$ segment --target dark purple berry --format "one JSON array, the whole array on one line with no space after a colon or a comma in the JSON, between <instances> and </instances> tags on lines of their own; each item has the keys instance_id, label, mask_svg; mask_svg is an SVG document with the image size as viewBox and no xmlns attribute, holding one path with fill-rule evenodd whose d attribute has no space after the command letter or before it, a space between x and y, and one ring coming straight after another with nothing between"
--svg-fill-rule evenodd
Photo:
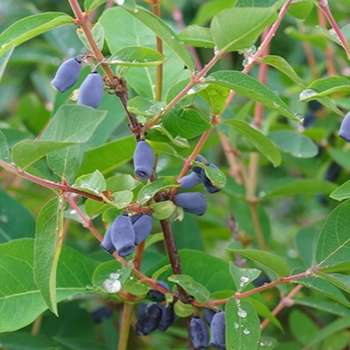
<instances>
[{"instance_id":1,"label":"dark purple berry","mask_svg":"<svg viewBox=\"0 0 350 350\"><path fill-rule=\"evenodd\" d=\"M90 313L91 319L92 317L93 322L97 324L102 322L103 318L109 318L111 317L113 313L111 309L110 310L107 306L103 306L91 312Z\"/></svg>"},{"instance_id":2,"label":"dark purple berry","mask_svg":"<svg viewBox=\"0 0 350 350\"><path fill-rule=\"evenodd\" d=\"M150 290L148 293L149 297L157 301L164 301L165 299L165 298L164 294L157 290ZM157 283L158 284L165 289L169 291L170 291L170 289L167 283L164 281L159 280Z\"/></svg>"},{"instance_id":3,"label":"dark purple berry","mask_svg":"<svg viewBox=\"0 0 350 350\"><path fill-rule=\"evenodd\" d=\"M313 126L316 122L316 118L312 112L309 112L304 116L303 123L304 128L308 128Z\"/></svg>"},{"instance_id":4,"label":"dark purple berry","mask_svg":"<svg viewBox=\"0 0 350 350\"><path fill-rule=\"evenodd\" d=\"M208 308L203 308L204 315L205 319L208 324L209 325L210 325L213 317L216 313L217 312L212 309Z\"/></svg>"},{"instance_id":5,"label":"dark purple berry","mask_svg":"<svg viewBox=\"0 0 350 350\"><path fill-rule=\"evenodd\" d=\"M131 217L130 217L132 224L135 224L137 220L141 217L142 217L142 214L137 214L135 215Z\"/></svg>"},{"instance_id":6,"label":"dark purple berry","mask_svg":"<svg viewBox=\"0 0 350 350\"><path fill-rule=\"evenodd\" d=\"M151 146L145 141L138 141L134 154L134 172L137 177L141 179L148 179L152 174L153 167L155 159Z\"/></svg>"},{"instance_id":7,"label":"dark purple berry","mask_svg":"<svg viewBox=\"0 0 350 350\"><path fill-rule=\"evenodd\" d=\"M135 247L135 233L130 219L128 216L120 215L114 221L111 227L111 236L112 242L117 252L121 256L125 256L129 255L134 251Z\"/></svg>"},{"instance_id":8,"label":"dark purple berry","mask_svg":"<svg viewBox=\"0 0 350 350\"><path fill-rule=\"evenodd\" d=\"M77 81L80 75L81 69L81 62L74 58L70 58L61 64L57 71L55 76L51 83L56 89L62 93L72 87Z\"/></svg>"},{"instance_id":9,"label":"dark purple berry","mask_svg":"<svg viewBox=\"0 0 350 350\"><path fill-rule=\"evenodd\" d=\"M134 230L135 234L135 245L137 245L147 238L151 231L153 226L153 220L151 216L149 215L142 215L133 225Z\"/></svg>"},{"instance_id":10,"label":"dark purple berry","mask_svg":"<svg viewBox=\"0 0 350 350\"><path fill-rule=\"evenodd\" d=\"M350 142L350 112L348 112L345 116L341 124L339 132L339 136L343 138L345 141Z\"/></svg>"},{"instance_id":11,"label":"dark purple berry","mask_svg":"<svg viewBox=\"0 0 350 350\"><path fill-rule=\"evenodd\" d=\"M323 106L322 105L319 101L315 100L313 100L308 102L308 107L309 105L310 110L315 111L315 112L321 109L322 109Z\"/></svg>"},{"instance_id":12,"label":"dark purple berry","mask_svg":"<svg viewBox=\"0 0 350 350\"><path fill-rule=\"evenodd\" d=\"M162 311L162 315L159 323L158 328L161 331L166 331L168 327L170 327L174 322L176 318L176 316L174 312L174 308L173 304L169 304L168 306L162 305L157 305L160 307Z\"/></svg>"},{"instance_id":13,"label":"dark purple berry","mask_svg":"<svg viewBox=\"0 0 350 350\"><path fill-rule=\"evenodd\" d=\"M332 162L327 169L324 175L323 179L329 181L334 182L338 177L339 176L342 169L342 167L336 163L334 162Z\"/></svg>"},{"instance_id":14,"label":"dark purple berry","mask_svg":"<svg viewBox=\"0 0 350 350\"><path fill-rule=\"evenodd\" d=\"M202 193L198 192L189 192L187 193L182 193L177 195L175 200L175 204L183 208L185 212L191 213L200 216L204 214L207 208L207 205L206 198Z\"/></svg>"},{"instance_id":15,"label":"dark purple berry","mask_svg":"<svg viewBox=\"0 0 350 350\"><path fill-rule=\"evenodd\" d=\"M198 155L195 159L195 161L200 162L206 165L208 164L208 163L204 157L200 155ZM192 171L200 175L201 175L201 172L202 168L198 166L194 166L193 168L192 166Z\"/></svg>"},{"instance_id":16,"label":"dark purple berry","mask_svg":"<svg viewBox=\"0 0 350 350\"><path fill-rule=\"evenodd\" d=\"M193 345L194 349L197 350L207 349L208 347L208 341L209 337L206 322L198 316L196 316L191 319L189 327L189 332Z\"/></svg>"},{"instance_id":17,"label":"dark purple berry","mask_svg":"<svg viewBox=\"0 0 350 350\"><path fill-rule=\"evenodd\" d=\"M91 72L86 78L80 87L78 99L77 104L82 105L89 106L96 109L100 103L103 95L104 88L104 84L102 76L96 72Z\"/></svg>"},{"instance_id":18,"label":"dark purple berry","mask_svg":"<svg viewBox=\"0 0 350 350\"><path fill-rule=\"evenodd\" d=\"M195 172L185 176L180 179L179 178L180 188L182 189L186 189L194 187L199 184L202 183L202 179L200 175L199 175Z\"/></svg>"},{"instance_id":19,"label":"dark purple berry","mask_svg":"<svg viewBox=\"0 0 350 350\"><path fill-rule=\"evenodd\" d=\"M112 254L114 253L116 249L115 248L112 242L111 233L111 228L109 228L106 232L104 236L103 240L100 245L107 253Z\"/></svg>"},{"instance_id":20,"label":"dark purple berry","mask_svg":"<svg viewBox=\"0 0 350 350\"><path fill-rule=\"evenodd\" d=\"M201 176L203 180L204 189L209 193L215 193L221 190L221 189L213 185L211 181L206 175L204 169L201 169ZM218 167L211 163L207 165L208 166L215 169L219 169Z\"/></svg>"},{"instance_id":21,"label":"dark purple berry","mask_svg":"<svg viewBox=\"0 0 350 350\"><path fill-rule=\"evenodd\" d=\"M210 345L217 349L226 349L226 342L225 333L226 327L225 316L225 312L219 312L214 315L210 326L211 328L211 336Z\"/></svg>"},{"instance_id":22,"label":"dark purple berry","mask_svg":"<svg viewBox=\"0 0 350 350\"><path fill-rule=\"evenodd\" d=\"M137 322L135 326L137 335L147 335L153 331L158 328L162 315L162 311L160 307L155 303L150 303L147 307L142 310L140 314Z\"/></svg>"}]
</instances>

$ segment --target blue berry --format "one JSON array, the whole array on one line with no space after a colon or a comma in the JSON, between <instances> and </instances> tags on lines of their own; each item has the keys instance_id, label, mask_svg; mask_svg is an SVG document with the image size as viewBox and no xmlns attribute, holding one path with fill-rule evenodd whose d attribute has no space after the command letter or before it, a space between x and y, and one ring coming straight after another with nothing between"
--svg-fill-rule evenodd
<instances>
[{"instance_id":1,"label":"blue berry","mask_svg":"<svg viewBox=\"0 0 350 350\"><path fill-rule=\"evenodd\" d=\"M149 297L157 301L164 301L165 299L165 298L164 294L157 290L150 290L148 293ZM159 280L157 283L158 284L165 289L169 291L170 291L170 289L167 283L164 281Z\"/></svg>"},{"instance_id":2,"label":"blue berry","mask_svg":"<svg viewBox=\"0 0 350 350\"><path fill-rule=\"evenodd\" d=\"M135 245L139 244L147 238L151 231L153 226L153 220L151 216L149 215L141 215L141 216L133 225L134 230L135 234Z\"/></svg>"},{"instance_id":3,"label":"blue berry","mask_svg":"<svg viewBox=\"0 0 350 350\"><path fill-rule=\"evenodd\" d=\"M206 165L208 164L208 163L204 157L200 155L198 155L195 159L195 161L200 162ZM192 166L192 171L200 175L201 175L202 168L198 166L194 166L193 168Z\"/></svg>"},{"instance_id":4,"label":"blue berry","mask_svg":"<svg viewBox=\"0 0 350 350\"><path fill-rule=\"evenodd\" d=\"M208 324L209 325L210 325L213 317L216 313L217 312L212 309L208 308L203 308L204 315L205 319Z\"/></svg>"},{"instance_id":5,"label":"blue berry","mask_svg":"<svg viewBox=\"0 0 350 350\"><path fill-rule=\"evenodd\" d=\"M145 307L141 312L139 316L138 320L135 326L137 335L147 335L153 331L158 328L162 315L162 311L160 307L155 303L151 303Z\"/></svg>"},{"instance_id":6,"label":"blue berry","mask_svg":"<svg viewBox=\"0 0 350 350\"><path fill-rule=\"evenodd\" d=\"M225 336L226 328L225 316L225 312L219 312L214 315L210 325L211 329L211 339L209 344L215 348L218 349L226 349L226 340Z\"/></svg>"},{"instance_id":7,"label":"blue berry","mask_svg":"<svg viewBox=\"0 0 350 350\"><path fill-rule=\"evenodd\" d=\"M158 328L160 331L166 331L168 327L172 325L174 322L176 318L176 316L174 312L174 309L173 304L169 304L168 306L162 305L157 305L161 308L162 312L162 315L159 323Z\"/></svg>"},{"instance_id":8,"label":"blue berry","mask_svg":"<svg viewBox=\"0 0 350 350\"><path fill-rule=\"evenodd\" d=\"M89 106L96 109L100 103L103 95L104 88L104 84L102 76L96 72L91 72L86 78L80 87L78 99L77 104L82 105Z\"/></svg>"},{"instance_id":9,"label":"blue berry","mask_svg":"<svg viewBox=\"0 0 350 350\"><path fill-rule=\"evenodd\" d=\"M208 347L208 339L209 337L207 327L204 320L199 317L200 316L196 316L191 319L189 327L189 332L193 345L194 349L197 350L207 349Z\"/></svg>"},{"instance_id":10,"label":"blue berry","mask_svg":"<svg viewBox=\"0 0 350 350\"><path fill-rule=\"evenodd\" d=\"M206 175L204 169L201 169L201 176L203 180L203 183L205 191L209 193L215 193L221 190L221 189L213 185L211 181ZM218 167L211 163L207 165L208 166L215 169L219 169Z\"/></svg>"},{"instance_id":11,"label":"blue berry","mask_svg":"<svg viewBox=\"0 0 350 350\"><path fill-rule=\"evenodd\" d=\"M107 253L112 254L115 250L115 248L112 242L111 233L111 228L109 228L106 232L104 236L103 240L100 245Z\"/></svg>"},{"instance_id":12,"label":"blue berry","mask_svg":"<svg viewBox=\"0 0 350 350\"><path fill-rule=\"evenodd\" d=\"M74 58L70 58L61 64L57 71L55 76L51 83L56 89L62 93L72 87L77 81L80 75L81 69L81 62Z\"/></svg>"},{"instance_id":13,"label":"blue berry","mask_svg":"<svg viewBox=\"0 0 350 350\"><path fill-rule=\"evenodd\" d=\"M339 136L343 138L345 141L350 142L350 112L348 112L345 116L341 124L339 132Z\"/></svg>"},{"instance_id":14,"label":"blue berry","mask_svg":"<svg viewBox=\"0 0 350 350\"><path fill-rule=\"evenodd\" d=\"M186 193L181 193L176 196L175 200L175 204L183 208L185 212L200 216L204 214L206 212L207 206L206 198L202 193L198 192L190 192Z\"/></svg>"},{"instance_id":15,"label":"blue berry","mask_svg":"<svg viewBox=\"0 0 350 350\"><path fill-rule=\"evenodd\" d=\"M119 256L125 256L129 255L134 251L135 247L135 233L130 219L128 216L120 215L114 221L111 227L111 236L112 242Z\"/></svg>"},{"instance_id":16,"label":"blue berry","mask_svg":"<svg viewBox=\"0 0 350 350\"><path fill-rule=\"evenodd\" d=\"M180 188L182 189L186 189L194 187L199 184L202 183L202 179L200 175L195 172L185 176L180 179L179 178Z\"/></svg>"},{"instance_id":17,"label":"blue berry","mask_svg":"<svg viewBox=\"0 0 350 350\"><path fill-rule=\"evenodd\" d=\"M151 146L145 141L138 141L134 154L134 172L137 177L141 179L148 179L152 174L155 158Z\"/></svg>"}]
</instances>

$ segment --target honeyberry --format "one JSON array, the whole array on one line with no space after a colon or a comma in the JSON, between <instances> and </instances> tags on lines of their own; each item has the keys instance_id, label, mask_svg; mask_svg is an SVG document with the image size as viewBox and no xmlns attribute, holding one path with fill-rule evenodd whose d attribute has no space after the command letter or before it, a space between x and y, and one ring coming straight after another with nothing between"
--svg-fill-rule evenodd
<instances>
[{"instance_id":1,"label":"honeyberry","mask_svg":"<svg viewBox=\"0 0 350 350\"><path fill-rule=\"evenodd\" d=\"M141 216L142 218L142 214L137 214L135 215L130 218L133 225Z\"/></svg>"},{"instance_id":2,"label":"honeyberry","mask_svg":"<svg viewBox=\"0 0 350 350\"><path fill-rule=\"evenodd\" d=\"M215 348L221 350L226 349L225 330L226 330L225 313L226 312L219 312L214 315L210 325L211 329L211 339L209 344Z\"/></svg>"},{"instance_id":3,"label":"honeyberry","mask_svg":"<svg viewBox=\"0 0 350 350\"><path fill-rule=\"evenodd\" d=\"M75 58L70 58L61 64L57 71L55 76L51 83L56 89L62 93L72 87L77 81L80 75L81 69L81 61Z\"/></svg>"},{"instance_id":4,"label":"honeyberry","mask_svg":"<svg viewBox=\"0 0 350 350\"><path fill-rule=\"evenodd\" d=\"M339 132L339 136L343 138L345 141L350 142L350 112L348 112L345 116L341 124Z\"/></svg>"},{"instance_id":5,"label":"honeyberry","mask_svg":"<svg viewBox=\"0 0 350 350\"><path fill-rule=\"evenodd\" d=\"M111 309L110 310L107 306L103 306L89 313L94 323L98 324L102 322L103 318L109 318L111 317L113 313Z\"/></svg>"},{"instance_id":6,"label":"honeyberry","mask_svg":"<svg viewBox=\"0 0 350 350\"><path fill-rule=\"evenodd\" d=\"M137 322L135 326L137 335L147 335L156 329L157 329L161 319L162 315L162 311L160 307L155 303L150 303L142 310L140 314Z\"/></svg>"},{"instance_id":7,"label":"honeyberry","mask_svg":"<svg viewBox=\"0 0 350 350\"><path fill-rule=\"evenodd\" d=\"M135 245L137 245L147 238L150 233L152 229L153 224L153 220L151 216L149 215L142 215L133 225L134 230L135 234Z\"/></svg>"},{"instance_id":8,"label":"honeyberry","mask_svg":"<svg viewBox=\"0 0 350 350\"><path fill-rule=\"evenodd\" d=\"M106 232L104 236L103 240L100 245L107 253L112 254L116 250L112 242L111 233L112 231L110 227Z\"/></svg>"},{"instance_id":9,"label":"honeyberry","mask_svg":"<svg viewBox=\"0 0 350 350\"><path fill-rule=\"evenodd\" d=\"M137 143L133 158L134 164L134 172L137 177L141 179L148 179L152 174L153 167L155 158L151 147L146 141L142 140Z\"/></svg>"},{"instance_id":10,"label":"honeyberry","mask_svg":"<svg viewBox=\"0 0 350 350\"><path fill-rule=\"evenodd\" d=\"M201 155L198 155L195 159L195 161L200 162L206 165L208 164L208 163L205 158ZM194 166L193 168L192 166L192 171L200 175L201 175L202 168L198 166Z\"/></svg>"},{"instance_id":11,"label":"honeyberry","mask_svg":"<svg viewBox=\"0 0 350 350\"><path fill-rule=\"evenodd\" d=\"M316 118L312 112L309 112L304 116L303 123L304 128L308 128L313 126L316 122Z\"/></svg>"},{"instance_id":12,"label":"honeyberry","mask_svg":"<svg viewBox=\"0 0 350 350\"><path fill-rule=\"evenodd\" d=\"M185 176L180 179L179 178L180 188L182 189L186 189L194 187L199 184L202 183L202 179L200 175L195 172Z\"/></svg>"},{"instance_id":13,"label":"honeyberry","mask_svg":"<svg viewBox=\"0 0 350 350\"><path fill-rule=\"evenodd\" d=\"M104 84L102 76L98 73L94 71L89 74L84 81L80 87L79 92L77 103L78 105L82 105L89 106L96 109L100 103L103 94L104 88Z\"/></svg>"},{"instance_id":14,"label":"honeyberry","mask_svg":"<svg viewBox=\"0 0 350 350\"><path fill-rule=\"evenodd\" d=\"M201 176L203 180L204 189L209 193L215 193L221 190L221 189L213 185L213 184L210 179L206 176L204 169L202 167L201 172ZM211 163L207 165L208 166L215 169L219 169L218 167Z\"/></svg>"},{"instance_id":15,"label":"honeyberry","mask_svg":"<svg viewBox=\"0 0 350 350\"><path fill-rule=\"evenodd\" d=\"M202 319L198 316L195 316L191 319L189 327L189 332L193 345L194 349L197 350L207 349L208 347L208 339L209 337L207 327L204 320Z\"/></svg>"},{"instance_id":16,"label":"honeyberry","mask_svg":"<svg viewBox=\"0 0 350 350\"><path fill-rule=\"evenodd\" d=\"M165 299L165 298L164 294L157 290L150 290L148 293L149 297L156 300L157 301L164 301ZM169 291L170 289L167 283L164 281L159 280L157 283L158 284L165 289Z\"/></svg>"},{"instance_id":17,"label":"honeyberry","mask_svg":"<svg viewBox=\"0 0 350 350\"><path fill-rule=\"evenodd\" d=\"M158 328L160 331L166 331L168 327L170 327L174 322L176 318L174 311L174 309L173 304L169 304L168 306L162 305L157 305L161 308L162 312L162 315L159 323Z\"/></svg>"},{"instance_id":18,"label":"honeyberry","mask_svg":"<svg viewBox=\"0 0 350 350\"><path fill-rule=\"evenodd\" d=\"M207 208L207 205L206 198L202 193L198 192L190 192L186 193L181 193L176 196L175 200L175 204L183 208L185 212L200 216L204 214Z\"/></svg>"},{"instance_id":19,"label":"honeyberry","mask_svg":"<svg viewBox=\"0 0 350 350\"><path fill-rule=\"evenodd\" d=\"M134 251L135 247L135 233L130 219L128 216L120 215L114 221L111 227L111 236L112 242L117 252L121 256L125 256L129 255Z\"/></svg>"},{"instance_id":20,"label":"honeyberry","mask_svg":"<svg viewBox=\"0 0 350 350\"><path fill-rule=\"evenodd\" d=\"M334 162L332 162L327 169L324 175L323 179L329 181L333 182L337 179L341 172L342 168L341 166Z\"/></svg>"},{"instance_id":21,"label":"honeyberry","mask_svg":"<svg viewBox=\"0 0 350 350\"><path fill-rule=\"evenodd\" d=\"M205 319L208 324L209 325L210 325L213 317L216 313L213 309L208 308L204 308L203 310Z\"/></svg>"}]
</instances>

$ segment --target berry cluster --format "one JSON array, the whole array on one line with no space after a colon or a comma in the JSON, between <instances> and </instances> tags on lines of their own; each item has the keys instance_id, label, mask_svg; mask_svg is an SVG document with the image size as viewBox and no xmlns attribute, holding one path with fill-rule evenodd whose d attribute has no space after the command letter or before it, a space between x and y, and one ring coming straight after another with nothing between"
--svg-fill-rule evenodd
<instances>
[{"instance_id":1,"label":"berry cluster","mask_svg":"<svg viewBox=\"0 0 350 350\"><path fill-rule=\"evenodd\" d=\"M78 105L82 105L89 106L96 109L100 103L103 94L104 88L104 84L102 76L94 69L86 78L81 85L79 90L79 94L77 102ZM80 75L81 69L81 63L82 61L78 58L70 58L61 64L57 71L55 76L51 83L56 89L62 93L66 91L74 85L78 80Z\"/></svg>"},{"instance_id":2,"label":"berry cluster","mask_svg":"<svg viewBox=\"0 0 350 350\"><path fill-rule=\"evenodd\" d=\"M205 321L197 314L191 319L189 329L189 333L195 350L207 349L209 345L219 350L226 350L225 333L226 329L225 322L225 312L216 312L210 309L204 308L204 315L208 325L210 326L211 334L211 338L209 343L209 336L207 326Z\"/></svg>"},{"instance_id":3,"label":"berry cluster","mask_svg":"<svg viewBox=\"0 0 350 350\"><path fill-rule=\"evenodd\" d=\"M142 309L139 315L139 317L135 326L137 335L147 335L157 329L157 328L161 331L165 331L172 325L176 318L174 311L174 307L171 302L167 307L164 303L165 299L164 295L160 292L156 290L151 290L148 294L150 298L154 299L157 302L152 302ZM169 290L169 287L166 282L162 281L158 281L158 284L162 286L164 289Z\"/></svg>"}]
</instances>

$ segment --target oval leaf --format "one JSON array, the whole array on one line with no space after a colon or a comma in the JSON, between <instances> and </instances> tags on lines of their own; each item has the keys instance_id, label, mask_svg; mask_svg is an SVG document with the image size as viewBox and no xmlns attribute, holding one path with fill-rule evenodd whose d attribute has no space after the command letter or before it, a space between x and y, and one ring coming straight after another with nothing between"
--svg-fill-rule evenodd
<instances>
[{"instance_id":1,"label":"oval leaf","mask_svg":"<svg viewBox=\"0 0 350 350\"><path fill-rule=\"evenodd\" d=\"M346 199L350 197L350 180L348 180L331 193L330 196L332 198L339 201Z\"/></svg>"}]
</instances>

